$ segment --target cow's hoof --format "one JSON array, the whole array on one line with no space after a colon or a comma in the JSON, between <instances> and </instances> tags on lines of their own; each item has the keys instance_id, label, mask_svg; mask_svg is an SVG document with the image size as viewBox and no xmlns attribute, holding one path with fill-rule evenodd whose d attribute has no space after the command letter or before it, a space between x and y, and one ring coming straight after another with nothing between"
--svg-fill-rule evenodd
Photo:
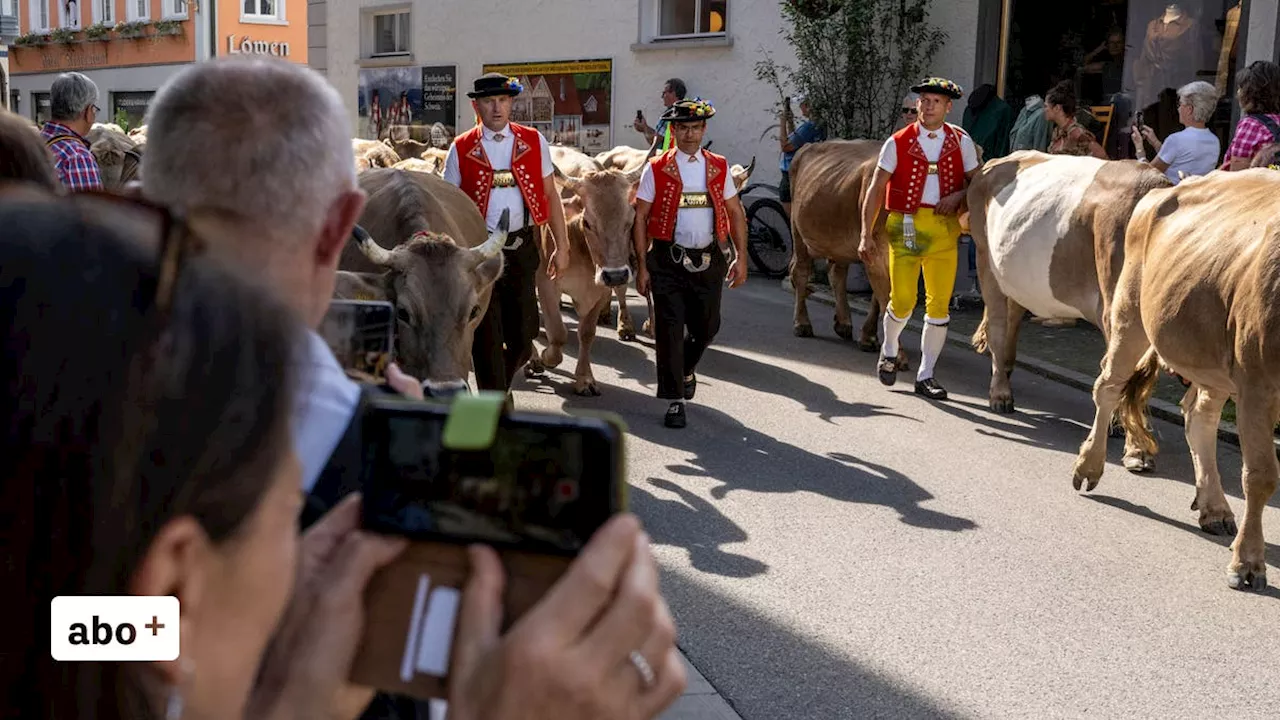
<instances>
[{"instance_id":1,"label":"cow's hoof","mask_svg":"<svg viewBox=\"0 0 1280 720\"><path fill-rule=\"evenodd\" d=\"M1013 398L1010 394L1009 396L995 396L991 397L989 402L991 410L998 414L1011 414L1015 413L1015 403Z\"/></svg>"},{"instance_id":2,"label":"cow's hoof","mask_svg":"<svg viewBox=\"0 0 1280 720\"><path fill-rule=\"evenodd\" d=\"M866 353L870 353L878 351L880 347L879 342L874 338L869 339L860 339L857 345L859 350Z\"/></svg>"},{"instance_id":3,"label":"cow's hoof","mask_svg":"<svg viewBox=\"0 0 1280 720\"><path fill-rule=\"evenodd\" d=\"M643 335L649 338L653 338L653 326L651 320L646 320L642 325L641 331Z\"/></svg>"},{"instance_id":4,"label":"cow's hoof","mask_svg":"<svg viewBox=\"0 0 1280 720\"><path fill-rule=\"evenodd\" d=\"M1087 493L1093 491L1099 483L1102 473L1101 468L1097 469L1086 467L1085 461L1077 460L1076 466L1073 470L1073 486L1075 490L1080 491L1083 485Z\"/></svg>"},{"instance_id":5,"label":"cow's hoof","mask_svg":"<svg viewBox=\"0 0 1280 720\"><path fill-rule=\"evenodd\" d=\"M627 327L619 328L617 332L620 340L626 342L634 342L636 339L636 333L634 327L628 326Z\"/></svg>"},{"instance_id":6,"label":"cow's hoof","mask_svg":"<svg viewBox=\"0 0 1280 720\"><path fill-rule=\"evenodd\" d=\"M1238 532L1238 527L1233 516L1223 518L1208 520L1202 516L1200 520L1200 526L1203 532L1210 535L1225 537L1234 537Z\"/></svg>"},{"instance_id":7,"label":"cow's hoof","mask_svg":"<svg viewBox=\"0 0 1280 720\"><path fill-rule=\"evenodd\" d=\"M796 337L803 338L810 338L814 337L814 332L811 324L799 324L794 327L794 333Z\"/></svg>"},{"instance_id":8,"label":"cow's hoof","mask_svg":"<svg viewBox=\"0 0 1280 720\"><path fill-rule=\"evenodd\" d=\"M1140 451L1125 455L1122 462L1125 469L1134 474L1142 474L1150 472L1155 468L1154 459L1148 454Z\"/></svg>"},{"instance_id":9,"label":"cow's hoof","mask_svg":"<svg viewBox=\"0 0 1280 720\"><path fill-rule=\"evenodd\" d=\"M554 368L559 366L563 360L563 353L558 349L547 348L542 352L541 357L542 364L547 368Z\"/></svg>"},{"instance_id":10,"label":"cow's hoof","mask_svg":"<svg viewBox=\"0 0 1280 720\"><path fill-rule=\"evenodd\" d=\"M598 389L594 380L579 380L575 385L574 391L576 395L583 397L598 397L602 395L599 389Z\"/></svg>"},{"instance_id":11,"label":"cow's hoof","mask_svg":"<svg viewBox=\"0 0 1280 720\"><path fill-rule=\"evenodd\" d=\"M1265 590L1267 585L1265 566L1258 562L1257 567L1250 567L1246 563L1241 568L1228 570L1227 579L1229 587L1236 590L1252 590L1258 592Z\"/></svg>"},{"instance_id":12,"label":"cow's hoof","mask_svg":"<svg viewBox=\"0 0 1280 720\"><path fill-rule=\"evenodd\" d=\"M837 322L834 325L834 331L837 336L845 340L852 340L853 336L853 326L850 324L844 324Z\"/></svg>"},{"instance_id":13,"label":"cow's hoof","mask_svg":"<svg viewBox=\"0 0 1280 720\"><path fill-rule=\"evenodd\" d=\"M526 378L533 378L545 375L546 369L540 359L534 356L525 366L524 371Z\"/></svg>"}]
</instances>

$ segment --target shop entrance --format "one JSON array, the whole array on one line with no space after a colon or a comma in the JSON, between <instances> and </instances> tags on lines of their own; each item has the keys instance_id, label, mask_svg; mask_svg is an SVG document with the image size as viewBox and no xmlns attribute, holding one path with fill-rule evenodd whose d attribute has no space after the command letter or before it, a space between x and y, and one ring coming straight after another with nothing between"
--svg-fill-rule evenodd
<instances>
[{"instance_id":1,"label":"shop entrance","mask_svg":"<svg viewBox=\"0 0 1280 720\"><path fill-rule=\"evenodd\" d=\"M1032 94L1042 97L1059 82L1070 81L1076 92L1079 119L1099 136L1112 159L1134 157L1128 131L1138 112L1161 139L1182 128L1177 119L1178 107L1177 88L1198 80L1214 85L1220 96L1218 109L1208 126L1222 138L1224 150L1231 129L1235 71L1238 57L1243 57L1243 15L1248 13L1241 0L1074 0L1070 3L1046 4L1037 0L1003 0L1004 38L1002 42L1001 77L1005 99L1018 111Z\"/></svg>"}]
</instances>

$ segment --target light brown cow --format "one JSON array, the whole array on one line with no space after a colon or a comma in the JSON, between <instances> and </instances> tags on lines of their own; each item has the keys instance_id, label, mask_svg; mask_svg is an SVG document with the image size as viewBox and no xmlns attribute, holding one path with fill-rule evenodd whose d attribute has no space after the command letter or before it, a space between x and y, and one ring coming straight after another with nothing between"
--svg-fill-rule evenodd
<instances>
[{"instance_id":1,"label":"light brown cow","mask_svg":"<svg viewBox=\"0 0 1280 720\"><path fill-rule=\"evenodd\" d=\"M443 168L434 160L429 161L419 158L410 158L400 161L391 167L398 169L438 175L443 175Z\"/></svg>"},{"instance_id":2,"label":"light brown cow","mask_svg":"<svg viewBox=\"0 0 1280 720\"><path fill-rule=\"evenodd\" d=\"M543 258L538 274L538 294L548 341L537 362L531 362L526 374L537 374L547 367L557 367L563 360L562 348L568 337L560 312L559 299L567 294L573 302L578 318L578 362L575 371L574 392L579 395L596 396L601 394L592 373L590 354L602 310L608 307L615 288L626 288L632 277L630 232L634 215L631 207L640 172L638 168L629 175L618 171L588 171L580 177L566 177L561 180L564 190L574 195L573 201L565 203L566 224L570 242L570 266L554 281L546 275L549 237L543 234Z\"/></svg>"},{"instance_id":3,"label":"light brown cow","mask_svg":"<svg viewBox=\"0 0 1280 720\"><path fill-rule=\"evenodd\" d=\"M648 154L648 150L625 146L618 146L610 150L597 154L594 159L605 169L615 169L627 172L641 166Z\"/></svg>"},{"instance_id":4,"label":"light brown cow","mask_svg":"<svg viewBox=\"0 0 1280 720\"><path fill-rule=\"evenodd\" d=\"M807 309L808 282L811 275L813 258L828 259L828 278L836 306L834 332L841 338L852 339L853 329L847 291L847 273L850 265L861 262L858 253L861 231L861 207L875 169L882 142L866 140L834 140L806 145L795 154L791 165L793 258L790 277L795 294L794 333L799 337L812 337L814 333ZM882 240L878 245L880 256L865 270L874 294L873 306L861 329L857 346L865 352L877 351L881 315L889 300L888 241L884 234L885 213L881 212L876 229ZM908 369L905 350L899 349L899 369Z\"/></svg>"},{"instance_id":5,"label":"light brown cow","mask_svg":"<svg viewBox=\"0 0 1280 720\"><path fill-rule=\"evenodd\" d=\"M373 168L391 168L402 159L390 146L387 142L378 140L352 139L353 154L356 160L357 167L362 170Z\"/></svg>"},{"instance_id":6,"label":"light brown cow","mask_svg":"<svg viewBox=\"0 0 1280 720\"><path fill-rule=\"evenodd\" d=\"M980 352L991 351L992 373L989 401L993 411L1007 413L1015 411L1010 379L1015 364L1018 329L1027 310L1039 317L1084 319L1108 336L1110 303L1124 258L1124 233L1135 206L1152 190L1171 186L1171 182L1157 169L1133 161L1111 162L1089 157L1058 156L1025 150L986 164L969 188L970 231L976 245L980 282L985 305L984 319L973 340ZM1151 458L1143 453L1138 439L1129 440L1124 465L1139 473L1151 469Z\"/></svg>"},{"instance_id":7,"label":"light brown cow","mask_svg":"<svg viewBox=\"0 0 1280 720\"><path fill-rule=\"evenodd\" d=\"M582 177L591 172L605 169L593 158L572 147L557 145L551 145L549 148L553 164L567 177Z\"/></svg>"},{"instance_id":8,"label":"light brown cow","mask_svg":"<svg viewBox=\"0 0 1280 720\"><path fill-rule=\"evenodd\" d=\"M420 158L430 163L435 163L436 167L435 174L443 175L448 155L448 151L440 148L429 148L421 153Z\"/></svg>"},{"instance_id":9,"label":"light brown cow","mask_svg":"<svg viewBox=\"0 0 1280 720\"><path fill-rule=\"evenodd\" d=\"M130 159L130 153L137 147L137 142L126 134L118 125L95 123L86 136L91 152L97 161L104 188L110 190L117 190L133 177L126 177L126 162L130 166L128 176L136 176L139 163L137 152Z\"/></svg>"},{"instance_id":10,"label":"light brown cow","mask_svg":"<svg viewBox=\"0 0 1280 720\"><path fill-rule=\"evenodd\" d=\"M397 360L408 374L423 379L424 391L433 396L449 396L464 389L471 368L474 331L487 310L492 289L503 268L502 248L506 229L489 234L475 203L462 191L435 175L394 169L374 169L359 175L359 185L369 196L359 223L365 232L343 250L334 297L390 301L397 307Z\"/></svg>"},{"instance_id":11,"label":"light brown cow","mask_svg":"<svg viewBox=\"0 0 1280 720\"><path fill-rule=\"evenodd\" d=\"M1092 431L1082 446L1074 470L1074 485L1096 488L1106 460L1106 428L1117 406L1130 436L1146 437L1143 414L1161 363L1193 383L1182 402L1186 420L1186 436L1195 466L1196 496L1191 508L1199 510L1199 526L1211 534L1236 534L1227 579L1232 588L1262 590L1266 585L1266 550L1261 517L1280 476L1272 431L1280 414L1280 236L1273 209L1280 194L1280 174L1263 168L1191 178L1172 188L1152 191L1139 203L1127 227L1125 258L1110 313L1111 338L1094 391L1096 410ZM1217 429L1226 399L1235 398L1243 467L1245 518L1239 529L1224 493L1216 462ZM1154 441L1144 449L1155 452Z\"/></svg>"}]
</instances>

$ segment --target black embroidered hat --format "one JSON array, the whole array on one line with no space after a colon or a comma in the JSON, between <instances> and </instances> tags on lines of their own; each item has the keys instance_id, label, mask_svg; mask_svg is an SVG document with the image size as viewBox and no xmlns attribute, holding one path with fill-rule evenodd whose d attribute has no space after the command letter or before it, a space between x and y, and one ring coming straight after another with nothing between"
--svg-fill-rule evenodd
<instances>
[{"instance_id":1,"label":"black embroidered hat","mask_svg":"<svg viewBox=\"0 0 1280 720\"><path fill-rule=\"evenodd\" d=\"M683 122L695 122L707 120L716 114L716 110L710 103L698 98L679 100L674 104L662 115L661 119L676 123Z\"/></svg>"},{"instance_id":2,"label":"black embroidered hat","mask_svg":"<svg viewBox=\"0 0 1280 720\"><path fill-rule=\"evenodd\" d=\"M523 91L523 87L516 78L510 77L497 73L489 73L479 78L474 81L474 91L466 93L468 97L474 99L499 95L517 96Z\"/></svg>"},{"instance_id":3,"label":"black embroidered hat","mask_svg":"<svg viewBox=\"0 0 1280 720\"><path fill-rule=\"evenodd\" d=\"M929 93L945 95L953 99L960 99L964 93L962 88L954 82L941 77L929 77L920 82L919 84L912 86L911 91L918 94Z\"/></svg>"}]
</instances>

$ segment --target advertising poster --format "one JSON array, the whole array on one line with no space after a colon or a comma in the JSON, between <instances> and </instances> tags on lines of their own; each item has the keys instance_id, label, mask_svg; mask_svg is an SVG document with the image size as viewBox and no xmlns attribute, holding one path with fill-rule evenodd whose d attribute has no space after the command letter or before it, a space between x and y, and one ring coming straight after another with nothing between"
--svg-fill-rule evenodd
<instances>
[{"instance_id":1,"label":"advertising poster","mask_svg":"<svg viewBox=\"0 0 1280 720\"><path fill-rule=\"evenodd\" d=\"M417 67L367 68L359 70L357 135L364 139L390 139L394 144L410 140L446 149L453 140L456 114L456 66Z\"/></svg>"},{"instance_id":2,"label":"advertising poster","mask_svg":"<svg viewBox=\"0 0 1280 720\"><path fill-rule=\"evenodd\" d=\"M518 78L525 91L514 99L512 121L537 128L551 143L573 147L592 155L612 149L612 61L607 59L556 62L483 65L483 73L495 72Z\"/></svg>"}]
</instances>

